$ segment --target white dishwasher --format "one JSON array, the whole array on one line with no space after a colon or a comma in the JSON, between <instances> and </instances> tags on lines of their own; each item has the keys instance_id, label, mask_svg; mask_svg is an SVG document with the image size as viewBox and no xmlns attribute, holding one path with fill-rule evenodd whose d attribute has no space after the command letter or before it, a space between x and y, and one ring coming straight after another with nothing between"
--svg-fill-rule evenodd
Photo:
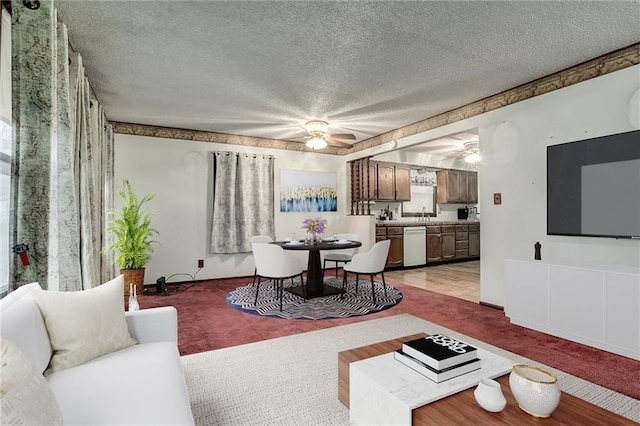
<instances>
[{"instance_id":1,"label":"white dishwasher","mask_svg":"<svg viewBox=\"0 0 640 426\"><path fill-rule=\"evenodd\" d=\"M403 231L403 260L404 266L426 265L426 226L411 226L409 227L404 227Z\"/></svg>"}]
</instances>

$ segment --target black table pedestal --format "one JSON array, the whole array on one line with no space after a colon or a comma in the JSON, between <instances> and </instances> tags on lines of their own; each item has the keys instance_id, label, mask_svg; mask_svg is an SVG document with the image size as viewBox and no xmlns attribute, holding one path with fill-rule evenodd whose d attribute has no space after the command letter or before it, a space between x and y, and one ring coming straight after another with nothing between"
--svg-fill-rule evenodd
<instances>
[{"instance_id":1,"label":"black table pedestal","mask_svg":"<svg viewBox=\"0 0 640 426\"><path fill-rule=\"evenodd\" d=\"M309 250L307 273L305 287L306 285L306 298L308 299L332 295L343 293L342 289L324 284L323 279L323 273L321 265L320 250ZM305 297L303 286L288 287L284 290L301 297Z\"/></svg>"}]
</instances>

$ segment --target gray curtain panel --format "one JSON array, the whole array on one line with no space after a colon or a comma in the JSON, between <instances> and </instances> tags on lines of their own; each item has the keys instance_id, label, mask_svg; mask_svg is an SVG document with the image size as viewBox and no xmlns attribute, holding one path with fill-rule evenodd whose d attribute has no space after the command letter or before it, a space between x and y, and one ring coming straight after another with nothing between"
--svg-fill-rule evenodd
<instances>
[{"instance_id":1,"label":"gray curtain panel","mask_svg":"<svg viewBox=\"0 0 640 426\"><path fill-rule=\"evenodd\" d=\"M103 222L103 160L112 157L113 142L106 143L111 152L103 155L102 138L91 135L103 134L102 126L105 120L101 107L91 114L90 87L78 55L70 55L66 27L56 19L56 13L51 2L42 2L38 10L29 10L20 1L13 4L12 27L12 109L14 132L12 166L12 192L10 226L11 245L28 244L31 265L24 267L15 255L11 267L11 290L30 282L37 281L47 290L74 291L92 287L103 283L101 257ZM96 100L93 108L100 107ZM69 59L73 62L70 72Z\"/></svg>"},{"instance_id":2,"label":"gray curtain panel","mask_svg":"<svg viewBox=\"0 0 640 426\"><path fill-rule=\"evenodd\" d=\"M12 288L37 280L45 289L60 290L77 290L81 288L79 246L73 189L73 175L71 126L68 72L68 42L64 26L58 27L52 2L42 2L39 10L27 10L19 1L13 5L12 26L12 110L14 129L12 168L12 216L10 220L11 245L28 244L31 264L25 268L15 256L12 268Z\"/></svg>"},{"instance_id":3,"label":"gray curtain panel","mask_svg":"<svg viewBox=\"0 0 640 426\"><path fill-rule=\"evenodd\" d=\"M275 235L274 212L274 158L270 156L257 155L227 152L214 152L213 157L213 207L210 252L216 254L251 253L251 245L250 240L252 235Z\"/></svg>"},{"instance_id":4,"label":"gray curtain panel","mask_svg":"<svg viewBox=\"0 0 640 426\"><path fill-rule=\"evenodd\" d=\"M104 124L103 129L103 143L102 148L103 170L102 176L103 196L102 223L101 222L102 247L107 247L111 245L115 239L114 236L106 232L110 219L106 212L114 210L114 135L112 125L107 122L103 111L102 120ZM108 251L103 254L102 263L102 282L107 282L119 275L119 269L117 272L114 257L114 252Z\"/></svg>"},{"instance_id":5,"label":"gray curtain panel","mask_svg":"<svg viewBox=\"0 0 640 426\"><path fill-rule=\"evenodd\" d=\"M74 86L75 94L74 117L75 165L76 186L75 191L79 221L81 265L83 288L91 288L101 283L101 254L94 248L102 246L101 231L102 190L101 186L102 180L99 175L101 170L100 163L102 153L100 136L102 132L97 129L96 115L102 107L96 101L92 103L89 82L85 74L81 56L75 55L76 60L71 62L77 69L77 78Z\"/></svg>"}]
</instances>

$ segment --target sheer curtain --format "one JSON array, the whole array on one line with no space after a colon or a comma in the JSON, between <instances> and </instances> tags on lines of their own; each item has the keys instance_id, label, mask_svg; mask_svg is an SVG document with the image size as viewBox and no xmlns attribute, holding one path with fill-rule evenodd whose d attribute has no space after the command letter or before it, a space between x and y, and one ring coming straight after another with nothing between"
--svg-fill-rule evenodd
<instances>
[{"instance_id":1,"label":"sheer curtain","mask_svg":"<svg viewBox=\"0 0 640 426\"><path fill-rule=\"evenodd\" d=\"M108 123L103 113L101 116L100 121L104 123L104 130L102 133L102 164L103 168L102 175L103 201L101 229L102 241L102 247L106 247L112 244L114 237L106 233L106 230L109 225L110 218L106 213L114 208L114 137L112 125ZM102 281L105 282L114 278L120 273L116 271L113 252L109 251L102 256Z\"/></svg>"},{"instance_id":2,"label":"sheer curtain","mask_svg":"<svg viewBox=\"0 0 640 426\"><path fill-rule=\"evenodd\" d=\"M254 235L275 235L274 212L274 157L230 152L214 152L213 157L213 208L210 252L220 254L244 253L251 251L250 237Z\"/></svg>"},{"instance_id":3,"label":"sheer curtain","mask_svg":"<svg viewBox=\"0 0 640 426\"><path fill-rule=\"evenodd\" d=\"M101 250L103 179L95 177L103 161L102 147L97 146L93 132L104 134L105 129L92 126L89 97L90 87L77 56L72 55L72 73L69 69L70 54L66 27L56 19L56 12L51 2L41 2L38 10L27 9L20 1L13 4L12 29L12 53L14 145L12 163L12 216L10 220L11 246L26 244L31 264L24 266L15 255L12 267L12 288L37 280L45 289L69 291L92 287L102 282Z\"/></svg>"},{"instance_id":4,"label":"sheer curtain","mask_svg":"<svg viewBox=\"0 0 640 426\"><path fill-rule=\"evenodd\" d=\"M80 251L83 286L88 287L99 284L101 279L100 253L95 251L94 247L101 247L100 223L101 193L97 184L99 180L97 175L99 168L96 160L100 158L101 152L97 150L99 146L94 139L98 129L92 126L93 114L99 107L91 102L89 82L85 75L81 55L72 55L71 64L76 68L75 75L74 115L75 167L76 185L75 189L76 205L79 219Z\"/></svg>"}]
</instances>

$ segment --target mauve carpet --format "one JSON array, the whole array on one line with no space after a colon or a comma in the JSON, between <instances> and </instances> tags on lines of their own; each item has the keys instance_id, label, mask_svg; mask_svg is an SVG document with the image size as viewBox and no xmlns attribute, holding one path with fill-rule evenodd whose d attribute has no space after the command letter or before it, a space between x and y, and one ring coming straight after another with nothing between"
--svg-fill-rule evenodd
<instances>
[{"instance_id":1,"label":"mauve carpet","mask_svg":"<svg viewBox=\"0 0 640 426\"><path fill-rule=\"evenodd\" d=\"M138 297L140 308L172 305L178 309L179 344L180 354L186 355L322 329L405 313L410 314L514 353L539 362L636 399L640 399L640 361L617 355L511 324L503 311L441 294L405 285L390 278L387 282L400 290L404 297L402 303L390 309L365 316L340 319L312 320L286 320L278 318L267 318L244 313L227 306L225 295L234 288L250 282L251 278L240 278L211 280L169 286L173 294L165 296L154 296L155 289L150 289Z\"/></svg>"}]
</instances>

